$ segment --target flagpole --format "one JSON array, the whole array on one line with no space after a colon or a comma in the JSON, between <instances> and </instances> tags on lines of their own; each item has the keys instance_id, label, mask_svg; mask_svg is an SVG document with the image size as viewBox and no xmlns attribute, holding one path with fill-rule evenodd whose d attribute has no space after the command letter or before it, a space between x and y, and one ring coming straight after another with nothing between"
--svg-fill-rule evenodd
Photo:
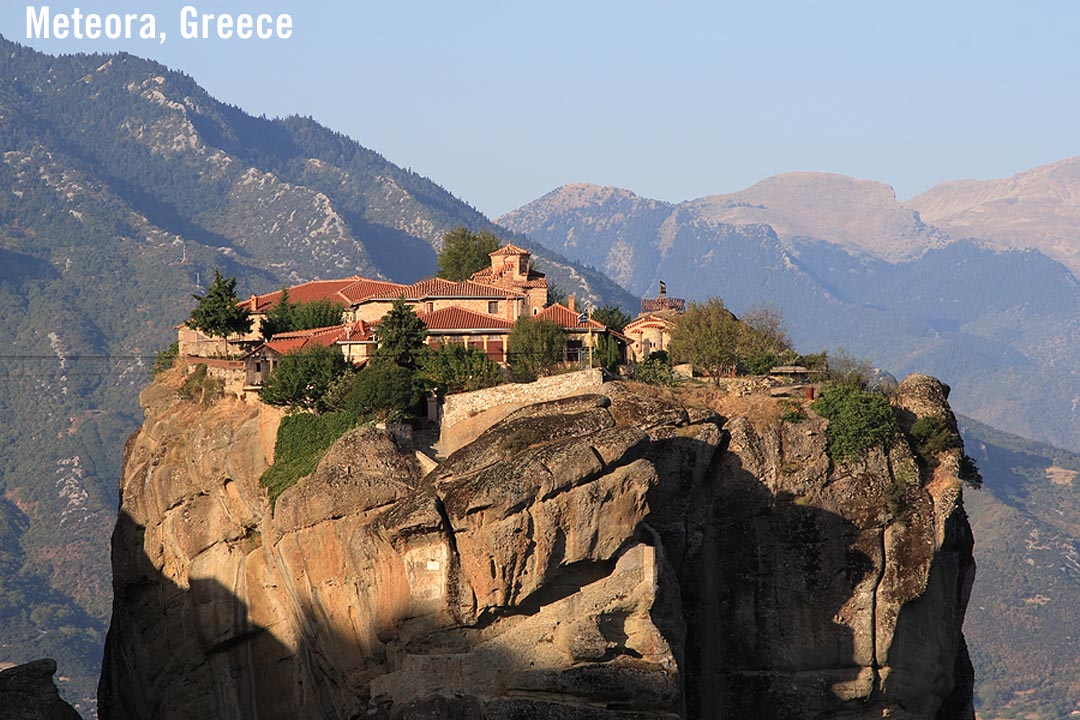
<instances>
[{"instance_id":1,"label":"flagpole","mask_svg":"<svg viewBox=\"0 0 1080 720\"><path fill-rule=\"evenodd\" d=\"M592 369L593 365L593 356L594 352L591 319L592 306L590 305L587 311L587 321L589 344L589 368Z\"/></svg>"}]
</instances>

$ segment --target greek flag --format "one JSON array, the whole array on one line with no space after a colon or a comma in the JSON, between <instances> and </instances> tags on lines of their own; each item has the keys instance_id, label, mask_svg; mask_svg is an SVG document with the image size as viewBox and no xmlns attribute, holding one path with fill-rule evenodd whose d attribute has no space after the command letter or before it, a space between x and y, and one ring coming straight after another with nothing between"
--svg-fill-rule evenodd
<instances>
[{"instance_id":1,"label":"greek flag","mask_svg":"<svg viewBox=\"0 0 1080 720\"><path fill-rule=\"evenodd\" d=\"M662 295L666 295L666 283L663 281L659 281L659 295L664 296Z\"/></svg>"},{"instance_id":2,"label":"greek flag","mask_svg":"<svg viewBox=\"0 0 1080 720\"><path fill-rule=\"evenodd\" d=\"M578 325L583 324L588 322L588 312L581 312L578 317Z\"/></svg>"}]
</instances>

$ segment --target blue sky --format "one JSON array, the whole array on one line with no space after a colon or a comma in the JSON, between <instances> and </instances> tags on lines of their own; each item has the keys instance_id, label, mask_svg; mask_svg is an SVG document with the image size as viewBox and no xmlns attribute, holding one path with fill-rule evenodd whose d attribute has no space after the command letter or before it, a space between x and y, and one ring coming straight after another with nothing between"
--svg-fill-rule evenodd
<instances>
[{"instance_id":1,"label":"blue sky","mask_svg":"<svg viewBox=\"0 0 1080 720\"><path fill-rule=\"evenodd\" d=\"M215 96L258 115L306 114L430 178L494 217L567 182L614 184L657 199L678 200L740 189L774 173L795 170L832 171L889 183L902 200L947 179L1002 177L1039 164L1079 154L1080 100L1080 2L683 2L676 0L501 2L250 0L218 1L126 0L41 3L56 11L153 12L170 37L165 44L137 41L26 41L24 0L3 0L0 34L49 52L127 50L189 73ZM185 41L176 36L180 7L189 3L204 12L288 12L294 17L295 35L290 41Z\"/></svg>"}]
</instances>

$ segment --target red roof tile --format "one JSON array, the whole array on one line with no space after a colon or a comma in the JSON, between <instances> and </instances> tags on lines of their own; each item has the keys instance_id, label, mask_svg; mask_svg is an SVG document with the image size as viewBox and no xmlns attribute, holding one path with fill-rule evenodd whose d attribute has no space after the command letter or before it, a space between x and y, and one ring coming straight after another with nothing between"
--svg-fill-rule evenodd
<instances>
[{"instance_id":1,"label":"red roof tile","mask_svg":"<svg viewBox=\"0 0 1080 720\"><path fill-rule=\"evenodd\" d=\"M435 332L457 330L503 330L508 331L513 327L513 323L503 318L475 312L458 307L450 307L420 315L421 319L425 324L430 332Z\"/></svg>"},{"instance_id":2,"label":"red roof tile","mask_svg":"<svg viewBox=\"0 0 1080 720\"><path fill-rule=\"evenodd\" d=\"M403 290L408 286L401 284L392 282L362 279L340 290L342 296L346 298L349 302L355 304L369 298L378 293L395 290L399 291Z\"/></svg>"},{"instance_id":3,"label":"red roof tile","mask_svg":"<svg viewBox=\"0 0 1080 720\"><path fill-rule=\"evenodd\" d=\"M504 298L521 294L506 288L483 284L472 281L455 282L440 278L429 278L415 283L411 285L384 291L371 295L372 299L395 299L403 295L408 300L423 300L429 298L450 298L465 299L478 298L482 299L493 298Z\"/></svg>"},{"instance_id":4,"label":"red roof tile","mask_svg":"<svg viewBox=\"0 0 1080 720\"><path fill-rule=\"evenodd\" d=\"M580 314L560 304L552 304L533 317L538 320L544 319L552 321L565 329L574 330L588 330L591 326L592 330L606 331L607 327L601 323L590 319L586 322L579 323Z\"/></svg>"},{"instance_id":5,"label":"red roof tile","mask_svg":"<svg viewBox=\"0 0 1080 720\"><path fill-rule=\"evenodd\" d=\"M515 245L508 243L508 244L489 254L489 256L504 256L508 255L531 254L530 251Z\"/></svg>"},{"instance_id":6,"label":"red roof tile","mask_svg":"<svg viewBox=\"0 0 1080 720\"><path fill-rule=\"evenodd\" d=\"M275 334L264 346L283 354L304 349L315 346L329 347L339 342L363 342L372 340L371 327L362 321L352 323L328 327L282 333Z\"/></svg>"},{"instance_id":7,"label":"red roof tile","mask_svg":"<svg viewBox=\"0 0 1080 720\"><path fill-rule=\"evenodd\" d=\"M288 288L290 302L295 303L301 302L305 303L323 300L342 303L348 305L351 301L341 293L346 288L363 280L358 275L349 278L313 281ZM256 296L256 304L254 308L248 307L252 312L266 312L280 300L281 290ZM249 299L240 301L241 305L249 303Z\"/></svg>"}]
</instances>

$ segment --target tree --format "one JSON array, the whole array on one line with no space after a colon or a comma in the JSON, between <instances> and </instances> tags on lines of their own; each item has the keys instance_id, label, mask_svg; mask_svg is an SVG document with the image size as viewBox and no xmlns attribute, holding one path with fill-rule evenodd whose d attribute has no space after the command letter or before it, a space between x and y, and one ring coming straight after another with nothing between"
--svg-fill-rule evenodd
<instances>
[{"instance_id":1,"label":"tree","mask_svg":"<svg viewBox=\"0 0 1080 720\"><path fill-rule=\"evenodd\" d=\"M420 379L430 388L441 394L473 390L497 385L501 377L499 367L481 350L459 344L445 344L434 350L425 353L421 361Z\"/></svg>"},{"instance_id":2,"label":"tree","mask_svg":"<svg viewBox=\"0 0 1080 720\"><path fill-rule=\"evenodd\" d=\"M326 299L321 299L306 303L299 303L293 307L293 325L292 330L302 330L341 325L345 308L344 304Z\"/></svg>"},{"instance_id":3,"label":"tree","mask_svg":"<svg viewBox=\"0 0 1080 720\"><path fill-rule=\"evenodd\" d=\"M771 368L787 360L792 361L796 356L790 349L790 338L786 329L781 312L774 304L760 304L743 314L736 350L739 363L750 373L759 374L767 373Z\"/></svg>"},{"instance_id":4,"label":"tree","mask_svg":"<svg viewBox=\"0 0 1080 720\"><path fill-rule=\"evenodd\" d=\"M874 382L874 369L868 360L856 357L842 348L837 348L828 356L828 371L829 377L832 382L865 390L870 388Z\"/></svg>"},{"instance_id":5,"label":"tree","mask_svg":"<svg viewBox=\"0 0 1080 720\"><path fill-rule=\"evenodd\" d=\"M714 383L718 385L720 376L734 367L736 362L736 348L740 330L740 324L719 298L710 298L704 303L691 303L686 313L681 316L671 334L670 352L674 362L688 362L712 375Z\"/></svg>"},{"instance_id":6,"label":"tree","mask_svg":"<svg viewBox=\"0 0 1080 720\"><path fill-rule=\"evenodd\" d=\"M537 320L523 315L515 322L508 339L508 359L516 379L533 380L544 370L562 362L566 339L565 333L559 325L549 320Z\"/></svg>"},{"instance_id":7,"label":"tree","mask_svg":"<svg viewBox=\"0 0 1080 720\"><path fill-rule=\"evenodd\" d=\"M561 286L549 279L547 289L547 303L549 306L558 304L565 305L568 298L566 291L563 290Z\"/></svg>"},{"instance_id":8,"label":"tree","mask_svg":"<svg viewBox=\"0 0 1080 720\"><path fill-rule=\"evenodd\" d=\"M260 399L268 404L322 410L327 409L324 399L328 391L334 383L350 367L339 349L321 346L315 346L302 350L285 354L278 361L260 391Z\"/></svg>"},{"instance_id":9,"label":"tree","mask_svg":"<svg viewBox=\"0 0 1080 720\"><path fill-rule=\"evenodd\" d=\"M262 333L265 339L281 333L338 325L342 323L345 308L344 304L326 299L321 299L305 303L290 303L288 288L283 288L278 301L270 308L262 324Z\"/></svg>"},{"instance_id":10,"label":"tree","mask_svg":"<svg viewBox=\"0 0 1080 720\"><path fill-rule=\"evenodd\" d=\"M289 292L287 287L282 287L281 294L278 301L267 312L261 326L261 331L264 338L269 339L276 334L293 330L293 317L295 306L289 299Z\"/></svg>"},{"instance_id":11,"label":"tree","mask_svg":"<svg viewBox=\"0 0 1080 720\"><path fill-rule=\"evenodd\" d=\"M442 251L438 254L438 277L455 281L468 280L474 273L490 266L490 253L498 250L501 244L500 239L488 230L473 232L462 225L444 234Z\"/></svg>"},{"instance_id":12,"label":"tree","mask_svg":"<svg viewBox=\"0 0 1080 720\"><path fill-rule=\"evenodd\" d=\"M412 370L387 361L373 362L356 374L348 391L344 397L344 406L346 410L359 416L376 416L389 421L397 421L409 417L419 400L420 396L415 374Z\"/></svg>"},{"instance_id":13,"label":"tree","mask_svg":"<svg viewBox=\"0 0 1080 720\"><path fill-rule=\"evenodd\" d=\"M192 295L198 302L191 315L187 325L212 337L226 337L233 334L242 334L250 331L252 322L247 309L238 304L235 291L236 277L224 278L219 270L215 270L215 278L205 295Z\"/></svg>"},{"instance_id":14,"label":"tree","mask_svg":"<svg viewBox=\"0 0 1080 720\"><path fill-rule=\"evenodd\" d=\"M595 320L614 330L621 332L626 325L630 322L631 318L618 307L611 305L605 305L593 311L591 317Z\"/></svg>"},{"instance_id":15,"label":"tree","mask_svg":"<svg viewBox=\"0 0 1080 720\"><path fill-rule=\"evenodd\" d=\"M418 366L421 354L426 346L427 329L423 322L405 301L404 297L399 297L393 304L390 310L375 327L374 332L378 345L373 355L373 362L387 361L404 368L415 370Z\"/></svg>"}]
</instances>

